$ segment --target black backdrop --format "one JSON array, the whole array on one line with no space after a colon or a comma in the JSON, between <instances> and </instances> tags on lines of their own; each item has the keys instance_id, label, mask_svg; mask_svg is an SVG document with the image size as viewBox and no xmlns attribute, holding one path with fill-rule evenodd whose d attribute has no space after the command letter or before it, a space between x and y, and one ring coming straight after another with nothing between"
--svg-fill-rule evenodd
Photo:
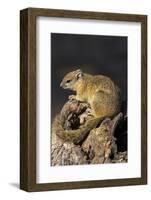
<instances>
[{"instance_id":1,"label":"black backdrop","mask_svg":"<svg viewBox=\"0 0 151 200\"><path fill-rule=\"evenodd\" d=\"M70 34L51 33L51 103L52 101L51 109L52 121L54 116L59 112L63 105L67 100L69 94L73 93L70 91L64 90L59 86L61 81L65 74L69 72L80 68L84 72L92 74L101 74L109 76L116 84L120 87L123 101L127 101L127 37L113 36L88 35Z\"/></svg>"}]
</instances>

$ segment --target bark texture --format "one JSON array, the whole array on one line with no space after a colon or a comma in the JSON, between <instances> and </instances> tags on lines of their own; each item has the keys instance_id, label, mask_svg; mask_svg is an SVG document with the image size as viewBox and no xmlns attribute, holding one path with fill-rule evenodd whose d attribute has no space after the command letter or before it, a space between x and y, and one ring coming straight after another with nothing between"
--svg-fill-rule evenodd
<instances>
[{"instance_id":1,"label":"bark texture","mask_svg":"<svg viewBox=\"0 0 151 200\"><path fill-rule=\"evenodd\" d=\"M71 142L63 140L59 136L58 132L60 127L64 130L75 130L79 129L79 127L83 125L89 120L94 117L91 114L91 110L90 106L86 103L80 102L76 100L72 99L65 104L60 112L56 117L52 124L51 147L51 166L68 165L93 164L114 163L120 163L127 162L127 116L122 112L118 113L113 119L106 118L101 121L96 128L94 128L87 133L84 137L82 135L78 140L78 145Z\"/></svg>"}]
</instances>

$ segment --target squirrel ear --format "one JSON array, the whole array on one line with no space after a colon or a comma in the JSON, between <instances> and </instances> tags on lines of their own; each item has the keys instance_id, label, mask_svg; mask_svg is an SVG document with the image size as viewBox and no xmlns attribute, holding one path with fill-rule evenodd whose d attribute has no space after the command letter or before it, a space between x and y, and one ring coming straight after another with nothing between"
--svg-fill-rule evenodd
<instances>
[{"instance_id":1,"label":"squirrel ear","mask_svg":"<svg viewBox=\"0 0 151 200\"><path fill-rule=\"evenodd\" d=\"M81 78L83 76L83 72L79 69L75 71L78 73L76 73L77 79Z\"/></svg>"}]
</instances>

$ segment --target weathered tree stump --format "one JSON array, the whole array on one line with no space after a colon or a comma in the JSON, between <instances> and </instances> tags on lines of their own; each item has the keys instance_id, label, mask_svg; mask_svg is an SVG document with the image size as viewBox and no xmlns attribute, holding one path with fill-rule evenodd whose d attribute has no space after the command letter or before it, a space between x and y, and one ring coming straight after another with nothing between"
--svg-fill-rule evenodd
<instances>
[{"instance_id":1,"label":"weathered tree stump","mask_svg":"<svg viewBox=\"0 0 151 200\"><path fill-rule=\"evenodd\" d=\"M115 163L127 162L127 151L120 152L118 151L117 140L118 137L115 137L115 131L117 136L122 136L122 131L125 135L125 130L119 129L121 131L117 134L118 126L122 127L122 125L127 119L122 112L120 113L112 119L106 118L98 124L98 126L89 131L84 137L79 138L79 143L75 144L69 141L65 141L59 137L59 128L63 128L65 130L75 130L84 124L89 120L93 118L89 104L81 102L71 99L64 105L59 115L57 115L52 125L51 151L51 166L62 165L68 165L91 164Z\"/></svg>"}]
</instances>

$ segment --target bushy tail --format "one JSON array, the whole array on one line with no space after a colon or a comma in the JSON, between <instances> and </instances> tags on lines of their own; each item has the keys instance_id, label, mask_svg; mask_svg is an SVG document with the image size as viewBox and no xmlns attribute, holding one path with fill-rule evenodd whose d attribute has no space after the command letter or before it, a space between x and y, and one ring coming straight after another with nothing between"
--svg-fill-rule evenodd
<instances>
[{"instance_id":1,"label":"bushy tail","mask_svg":"<svg viewBox=\"0 0 151 200\"><path fill-rule=\"evenodd\" d=\"M53 133L54 133L58 136L65 141L70 141L76 144L77 144L84 140L87 136L91 129L96 128L99 123L104 119L104 117L94 118L89 120L83 125L76 130L64 130L61 124L60 118L61 117L57 116L53 123L52 129Z\"/></svg>"}]
</instances>

